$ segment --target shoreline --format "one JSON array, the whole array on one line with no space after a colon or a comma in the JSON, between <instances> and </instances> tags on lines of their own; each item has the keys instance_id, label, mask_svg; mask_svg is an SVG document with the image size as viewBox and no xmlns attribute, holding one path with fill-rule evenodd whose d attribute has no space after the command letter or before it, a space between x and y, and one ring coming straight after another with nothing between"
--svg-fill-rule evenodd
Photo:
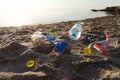
<instances>
[{"instance_id":1,"label":"shoreline","mask_svg":"<svg viewBox=\"0 0 120 80\"><path fill-rule=\"evenodd\" d=\"M25 25L15 26L0 26L0 28L6 28L13 27L17 27L28 26L32 26L36 25L34 26L39 25L45 25L56 24L64 22L67 23L67 22L71 22L84 21L91 19L92 21L92 19L96 19L108 17L112 17L110 16L105 16L101 17L89 18L79 20L75 20L63 21L57 22L53 23L55 22L51 23L46 23L40 24L38 23ZM114 15L113 14L113 16L114 16Z\"/></svg>"}]
</instances>

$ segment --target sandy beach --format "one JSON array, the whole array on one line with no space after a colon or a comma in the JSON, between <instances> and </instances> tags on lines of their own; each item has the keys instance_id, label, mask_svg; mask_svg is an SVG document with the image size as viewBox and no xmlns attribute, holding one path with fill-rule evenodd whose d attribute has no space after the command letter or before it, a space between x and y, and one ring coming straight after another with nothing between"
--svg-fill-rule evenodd
<instances>
[{"instance_id":1,"label":"sandy beach","mask_svg":"<svg viewBox=\"0 0 120 80\"><path fill-rule=\"evenodd\" d=\"M43 24L33 25L28 25L17 27L0 27L0 76L0 80L120 80L120 16L108 16L104 17L90 18L89 19L73 21L64 22L49 24L41 25ZM100 54L97 51L92 53L89 57L84 56L83 51L84 48L88 46L91 43L84 40L84 36L87 35L95 36L94 39L96 41L105 40L104 30L105 31L109 31L109 34L110 38L118 38L118 48L109 51L110 54L109 59L105 60L108 56L104 56ZM39 31L44 32L55 37L55 39L60 40L65 40L69 43L66 47L63 55L59 55L59 53L55 50L53 45L49 43L45 42L44 41L44 45L37 47L33 46L31 39L32 34L37 31ZM80 38L81 39L79 39L75 41L70 39L68 35L68 32L72 27L75 23L79 23L84 21L82 34ZM27 68L26 66L26 62L30 60L34 60L36 65L32 68Z\"/></svg>"}]
</instances>

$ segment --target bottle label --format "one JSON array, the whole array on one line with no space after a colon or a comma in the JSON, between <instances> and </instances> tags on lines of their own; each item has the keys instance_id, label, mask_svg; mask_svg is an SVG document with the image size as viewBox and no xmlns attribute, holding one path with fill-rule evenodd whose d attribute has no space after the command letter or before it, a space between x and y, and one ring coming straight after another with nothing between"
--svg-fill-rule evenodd
<instances>
[{"instance_id":1,"label":"bottle label","mask_svg":"<svg viewBox=\"0 0 120 80\"><path fill-rule=\"evenodd\" d=\"M75 28L74 29L73 27L72 32L79 32L81 30L79 30Z\"/></svg>"}]
</instances>

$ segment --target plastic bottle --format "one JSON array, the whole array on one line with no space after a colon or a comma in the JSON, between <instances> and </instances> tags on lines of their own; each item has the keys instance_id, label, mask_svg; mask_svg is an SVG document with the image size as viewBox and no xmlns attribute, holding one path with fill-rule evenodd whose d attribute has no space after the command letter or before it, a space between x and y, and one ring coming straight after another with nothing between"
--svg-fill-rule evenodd
<instances>
[{"instance_id":1,"label":"plastic bottle","mask_svg":"<svg viewBox=\"0 0 120 80\"><path fill-rule=\"evenodd\" d=\"M34 41L36 39L40 39L44 37L43 32L38 31L34 33L31 37L32 41Z\"/></svg>"},{"instance_id":2,"label":"plastic bottle","mask_svg":"<svg viewBox=\"0 0 120 80\"><path fill-rule=\"evenodd\" d=\"M81 36L82 28L81 24L76 24L70 29L69 33L69 37L73 40L78 40Z\"/></svg>"},{"instance_id":3,"label":"plastic bottle","mask_svg":"<svg viewBox=\"0 0 120 80\"><path fill-rule=\"evenodd\" d=\"M37 31L38 32L34 32L34 33L31 37L32 42L34 47L38 47L41 46L45 39L43 32Z\"/></svg>"}]
</instances>

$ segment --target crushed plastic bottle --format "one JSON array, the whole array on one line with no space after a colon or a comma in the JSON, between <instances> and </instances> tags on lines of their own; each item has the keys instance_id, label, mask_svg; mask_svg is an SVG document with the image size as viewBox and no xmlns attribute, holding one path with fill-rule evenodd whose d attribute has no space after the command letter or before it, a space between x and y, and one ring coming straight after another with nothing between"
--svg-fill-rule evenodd
<instances>
[{"instance_id":1,"label":"crushed plastic bottle","mask_svg":"<svg viewBox=\"0 0 120 80\"><path fill-rule=\"evenodd\" d=\"M32 41L34 41L40 39L44 37L43 32L37 31L31 36Z\"/></svg>"},{"instance_id":2,"label":"crushed plastic bottle","mask_svg":"<svg viewBox=\"0 0 120 80\"><path fill-rule=\"evenodd\" d=\"M36 33L35 31L31 37L32 42L34 47L38 47L42 45L42 41L43 43L45 39L44 37L44 33L39 31L36 31Z\"/></svg>"},{"instance_id":3,"label":"crushed plastic bottle","mask_svg":"<svg viewBox=\"0 0 120 80\"><path fill-rule=\"evenodd\" d=\"M69 33L69 37L73 40L78 40L81 36L82 28L82 24L76 24L70 29Z\"/></svg>"}]
</instances>

